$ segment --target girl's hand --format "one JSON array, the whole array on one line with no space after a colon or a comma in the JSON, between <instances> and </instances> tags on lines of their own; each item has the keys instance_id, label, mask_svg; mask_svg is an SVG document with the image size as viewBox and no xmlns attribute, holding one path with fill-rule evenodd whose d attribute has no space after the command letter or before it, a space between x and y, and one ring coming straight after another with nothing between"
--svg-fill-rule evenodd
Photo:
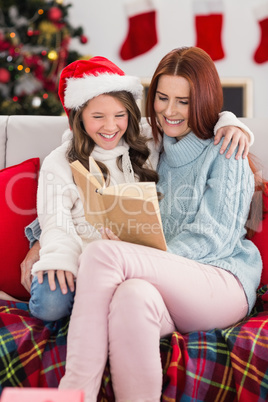
<instances>
[{"instance_id":1,"label":"girl's hand","mask_svg":"<svg viewBox=\"0 0 268 402\"><path fill-rule=\"evenodd\" d=\"M36 241L27 254L20 266L21 268L21 283L28 292L30 293L32 278L31 272L33 264L39 260L39 256L40 246L39 241Z\"/></svg>"},{"instance_id":2,"label":"girl's hand","mask_svg":"<svg viewBox=\"0 0 268 402\"><path fill-rule=\"evenodd\" d=\"M103 228L103 226L100 230L100 231L102 238L102 239L111 240L121 241L118 236L117 236L108 228Z\"/></svg>"},{"instance_id":3,"label":"girl's hand","mask_svg":"<svg viewBox=\"0 0 268 402\"><path fill-rule=\"evenodd\" d=\"M221 128L217 130L214 141L215 145L219 143L222 137L224 138L220 151L222 155L226 150L226 149L231 140L232 141L229 149L226 155L226 158L230 158L233 153L238 145L238 150L235 157L238 161L242 154L244 159L247 157L249 150L249 135L241 129L235 126L226 126Z\"/></svg>"},{"instance_id":4,"label":"girl's hand","mask_svg":"<svg viewBox=\"0 0 268 402\"><path fill-rule=\"evenodd\" d=\"M57 290L56 289L55 275L56 275L61 289L62 293L65 294L68 292L67 283L68 285L70 290L72 293L75 289L74 280L74 276L71 272L62 270L49 270L47 274L48 276L48 281L51 291ZM43 281L43 271L40 271L37 273L38 281L41 284Z\"/></svg>"}]
</instances>

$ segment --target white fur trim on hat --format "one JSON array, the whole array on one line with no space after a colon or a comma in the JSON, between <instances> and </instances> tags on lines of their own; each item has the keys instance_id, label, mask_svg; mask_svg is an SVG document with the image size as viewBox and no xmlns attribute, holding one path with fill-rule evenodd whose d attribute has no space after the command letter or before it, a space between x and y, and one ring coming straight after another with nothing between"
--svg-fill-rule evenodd
<instances>
[{"instance_id":1,"label":"white fur trim on hat","mask_svg":"<svg viewBox=\"0 0 268 402\"><path fill-rule=\"evenodd\" d=\"M85 74L83 78L68 78L66 81L66 86L64 98L64 106L68 109L77 109L87 102L89 100L96 96L114 91L120 91L124 90L132 93L136 100L141 98L142 96L143 87L138 77L132 76L104 73L97 76Z\"/></svg>"}]
</instances>

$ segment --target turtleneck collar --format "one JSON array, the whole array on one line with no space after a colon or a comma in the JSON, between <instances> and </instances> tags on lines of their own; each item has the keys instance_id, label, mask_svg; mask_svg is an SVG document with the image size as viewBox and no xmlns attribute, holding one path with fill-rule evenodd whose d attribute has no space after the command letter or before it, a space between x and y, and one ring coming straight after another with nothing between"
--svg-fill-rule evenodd
<instances>
[{"instance_id":1,"label":"turtleneck collar","mask_svg":"<svg viewBox=\"0 0 268 402\"><path fill-rule=\"evenodd\" d=\"M129 146L122 137L117 146L110 150L106 150L97 145L96 144L91 154L93 158L106 164L112 164L116 167L116 161L117 157L122 156L122 166L124 177L126 182L134 182L135 178L133 169L129 155Z\"/></svg>"},{"instance_id":2,"label":"turtleneck collar","mask_svg":"<svg viewBox=\"0 0 268 402\"><path fill-rule=\"evenodd\" d=\"M163 149L164 147L163 157L167 164L173 167L179 167L190 163L196 159L210 143L211 143L212 139L208 139L204 140L199 138L192 132L191 132L178 141L176 138L170 137L164 134L163 137Z\"/></svg>"},{"instance_id":3,"label":"turtleneck collar","mask_svg":"<svg viewBox=\"0 0 268 402\"><path fill-rule=\"evenodd\" d=\"M103 162L113 159L117 158L119 156L123 155L127 153L128 155L129 145L123 140L125 139L121 138L118 144L115 148L108 150L106 150L97 145L96 144L94 148L91 155L92 156L96 159L97 159Z\"/></svg>"}]
</instances>

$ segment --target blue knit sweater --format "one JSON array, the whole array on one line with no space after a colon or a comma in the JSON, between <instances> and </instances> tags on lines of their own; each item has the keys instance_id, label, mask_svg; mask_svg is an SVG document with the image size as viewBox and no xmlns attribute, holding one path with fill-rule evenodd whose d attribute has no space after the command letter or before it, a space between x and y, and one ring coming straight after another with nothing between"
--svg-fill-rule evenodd
<instances>
[{"instance_id":1,"label":"blue knit sweater","mask_svg":"<svg viewBox=\"0 0 268 402\"><path fill-rule=\"evenodd\" d=\"M219 153L220 143L216 147L213 143L214 138L206 140L199 139L192 133L190 133L179 141L164 135L164 150L160 159L158 171L160 178L157 189L165 195L160 202L160 207L164 230L169 252L203 263L219 267L229 271L239 279L247 297L250 312L256 300L256 290L259 284L262 267L262 263L259 251L253 243L245 238L246 232L244 227L248 214L252 196L254 191L254 178L249 166L247 159L235 160L234 155L229 159Z\"/></svg>"}]
</instances>

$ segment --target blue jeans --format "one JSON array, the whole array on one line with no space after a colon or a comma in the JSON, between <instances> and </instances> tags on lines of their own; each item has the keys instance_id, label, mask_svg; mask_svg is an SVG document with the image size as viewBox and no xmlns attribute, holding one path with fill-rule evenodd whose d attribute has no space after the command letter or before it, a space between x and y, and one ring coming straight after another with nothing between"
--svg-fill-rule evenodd
<instances>
[{"instance_id":1,"label":"blue jeans","mask_svg":"<svg viewBox=\"0 0 268 402\"><path fill-rule=\"evenodd\" d=\"M29 307L31 314L35 317L45 321L55 321L60 319L71 314L72 309L74 300L75 291L71 292L67 284L68 291L66 295L62 293L56 276L55 278L56 290L51 292L48 281L48 275L44 273L43 278L43 283L39 285L37 276L34 276L32 281L31 288L31 297L29 303Z\"/></svg>"}]
</instances>

